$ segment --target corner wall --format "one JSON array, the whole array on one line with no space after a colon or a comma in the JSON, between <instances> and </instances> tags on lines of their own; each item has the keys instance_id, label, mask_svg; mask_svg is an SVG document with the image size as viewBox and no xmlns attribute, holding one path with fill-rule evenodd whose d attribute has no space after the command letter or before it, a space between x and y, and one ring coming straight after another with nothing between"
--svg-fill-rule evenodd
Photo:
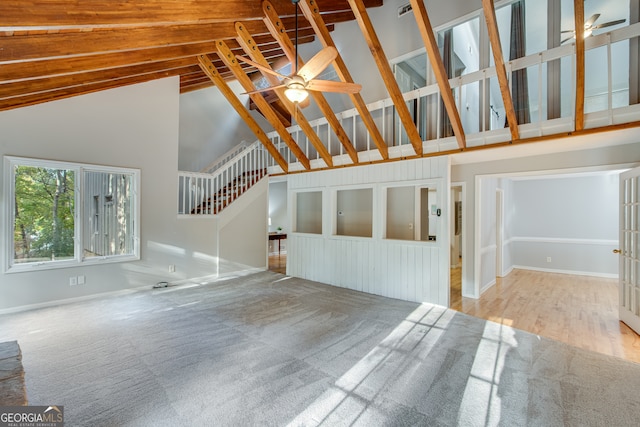
<instances>
[{"instance_id":1,"label":"corner wall","mask_svg":"<svg viewBox=\"0 0 640 427\"><path fill-rule=\"evenodd\" d=\"M177 281L216 274L217 268L217 245L216 220L209 218L193 220L178 220L176 214L179 102L179 79L174 77L8 111L0 112L0 155L19 156L141 169L141 194L140 237L141 257L140 261L6 274L6 244L0 245L3 268L0 272L0 311L50 304L58 301L84 298L95 295L151 286L159 281ZM0 233L3 242L10 238L5 227L6 202L2 193L2 227ZM68 278L80 275L86 276L86 284L70 287ZM176 265L176 271L169 274L169 265Z\"/></svg>"}]
</instances>

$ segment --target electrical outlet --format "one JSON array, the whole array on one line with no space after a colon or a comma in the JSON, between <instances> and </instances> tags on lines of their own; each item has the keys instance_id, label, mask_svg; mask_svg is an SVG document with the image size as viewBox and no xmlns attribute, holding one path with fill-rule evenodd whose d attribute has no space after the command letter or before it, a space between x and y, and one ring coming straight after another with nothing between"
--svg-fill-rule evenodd
<instances>
[{"instance_id":1,"label":"electrical outlet","mask_svg":"<svg viewBox=\"0 0 640 427\"><path fill-rule=\"evenodd\" d=\"M72 286L76 286L78 283L77 277L75 276L69 278L69 285Z\"/></svg>"},{"instance_id":2,"label":"electrical outlet","mask_svg":"<svg viewBox=\"0 0 640 427\"><path fill-rule=\"evenodd\" d=\"M546 263L551 263L552 260L551 257L547 257L546 261L548 262Z\"/></svg>"},{"instance_id":3,"label":"electrical outlet","mask_svg":"<svg viewBox=\"0 0 640 427\"><path fill-rule=\"evenodd\" d=\"M81 275L77 277L77 283L78 285L82 285L86 283L86 277L83 275Z\"/></svg>"},{"instance_id":4,"label":"electrical outlet","mask_svg":"<svg viewBox=\"0 0 640 427\"><path fill-rule=\"evenodd\" d=\"M169 272L172 273L176 271L176 266L172 264L170 265L169 266Z\"/></svg>"}]
</instances>

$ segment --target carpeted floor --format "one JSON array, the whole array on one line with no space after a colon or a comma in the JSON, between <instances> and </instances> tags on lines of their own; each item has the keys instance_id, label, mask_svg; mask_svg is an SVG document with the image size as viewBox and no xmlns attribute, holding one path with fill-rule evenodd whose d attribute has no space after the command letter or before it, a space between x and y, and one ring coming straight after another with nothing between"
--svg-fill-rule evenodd
<instances>
[{"instance_id":1,"label":"carpeted floor","mask_svg":"<svg viewBox=\"0 0 640 427\"><path fill-rule=\"evenodd\" d=\"M351 291L267 272L207 284L152 290L15 314L0 316L0 341L17 340L22 348L29 402L34 405L64 405L67 426L259 426L310 425L541 426L637 426L640 420L640 365L578 349L540 337L429 304L415 304Z\"/></svg>"}]
</instances>

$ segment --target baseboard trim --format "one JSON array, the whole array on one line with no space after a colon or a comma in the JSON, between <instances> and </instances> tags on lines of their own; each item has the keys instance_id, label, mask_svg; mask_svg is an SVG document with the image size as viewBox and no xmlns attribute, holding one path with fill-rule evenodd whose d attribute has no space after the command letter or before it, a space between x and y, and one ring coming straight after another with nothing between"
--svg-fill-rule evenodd
<instances>
[{"instance_id":1,"label":"baseboard trim","mask_svg":"<svg viewBox=\"0 0 640 427\"><path fill-rule=\"evenodd\" d=\"M0 309L0 315L17 313L27 311L64 305L101 298L120 296L138 292L152 290L158 293L190 287L208 285L223 280L228 280L236 277L240 277L267 270L266 266L265 267L252 268L235 272L230 272L218 275L212 275L195 278L186 279L170 282L168 287L155 289L150 285L114 291L99 293L78 297L51 301L8 308L4 309Z\"/></svg>"},{"instance_id":2,"label":"baseboard trim","mask_svg":"<svg viewBox=\"0 0 640 427\"><path fill-rule=\"evenodd\" d=\"M514 265L512 269L518 269L545 272L564 274L575 275L596 277L618 279L619 275L618 274L602 273L593 272L577 271L570 270L550 269L541 268L528 266Z\"/></svg>"},{"instance_id":3,"label":"baseboard trim","mask_svg":"<svg viewBox=\"0 0 640 427\"><path fill-rule=\"evenodd\" d=\"M494 280L490 282L481 288L480 292L480 296L481 295L486 291L492 287L497 283L497 280L495 278Z\"/></svg>"},{"instance_id":4,"label":"baseboard trim","mask_svg":"<svg viewBox=\"0 0 640 427\"><path fill-rule=\"evenodd\" d=\"M500 278L508 276L513 270L515 268L512 266L507 269L507 270L502 272L501 276L498 277L502 277Z\"/></svg>"},{"instance_id":5,"label":"baseboard trim","mask_svg":"<svg viewBox=\"0 0 640 427\"><path fill-rule=\"evenodd\" d=\"M25 305L4 309L0 309L0 315L9 314L57 306L64 305L101 298L125 295L137 292L143 290L149 289L148 284L146 286L107 292L65 299L57 300L34 304Z\"/></svg>"}]
</instances>

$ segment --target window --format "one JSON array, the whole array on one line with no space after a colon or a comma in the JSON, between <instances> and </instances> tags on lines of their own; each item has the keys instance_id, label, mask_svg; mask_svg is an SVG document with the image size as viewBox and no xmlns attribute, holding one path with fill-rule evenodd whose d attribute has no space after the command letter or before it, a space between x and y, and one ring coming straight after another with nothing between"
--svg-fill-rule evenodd
<instances>
[{"instance_id":1,"label":"window","mask_svg":"<svg viewBox=\"0 0 640 427\"><path fill-rule=\"evenodd\" d=\"M295 231L301 233L322 234L322 191L315 191L313 192L301 192L296 194Z\"/></svg>"},{"instance_id":2,"label":"window","mask_svg":"<svg viewBox=\"0 0 640 427\"><path fill-rule=\"evenodd\" d=\"M437 194L435 186L431 187L421 186L390 187L386 189L386 239L425 241L436 241L439 229L438 225L441 212L437 204Z\"/></svg>"},{"instance_id":3,"label":"window","mask_svg":"<svg viewBox=\"0 0 640 427\"><path fill-rule=\"evenodd\" d=\"M360 189L337 190L337 229L336 234L343 236L372 237L373 205L373 189L369 188Z\"/></svg>"},{"instance_id":4,"label":"window","mask_svg":"<svg viewBox=\"0 0 640 427\"><path fill-rule=\"evenodd\" d=\"M84 263L125 261L139 259L139 235L138 218L139 206L138 191L140 174L138 170L11 157L5 157L5 204L7 208L5 229L9 230L6 270L10 272L29 271L36 269L68 267Z\"/></svg>"}]
</instances>

